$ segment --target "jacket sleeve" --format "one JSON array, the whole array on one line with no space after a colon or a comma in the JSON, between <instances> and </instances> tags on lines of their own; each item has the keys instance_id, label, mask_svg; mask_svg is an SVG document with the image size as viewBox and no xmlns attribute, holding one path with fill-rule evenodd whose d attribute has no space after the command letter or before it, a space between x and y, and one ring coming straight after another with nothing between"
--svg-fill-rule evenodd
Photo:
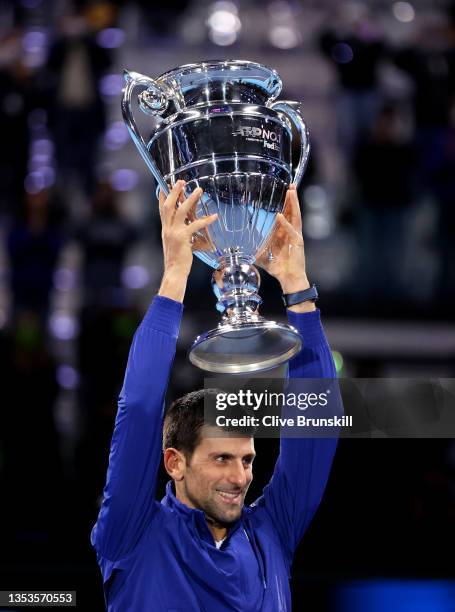
<instances>
[{"instance_id":1,"label":"jacket sleeve","mask_svg":"<svg viewBox=\"0 0 455 612\"><path fill-rule=\"evenodd\" d=\"M96 551L106 580L114 568L121 567L121 562L134 548L156 508L155 494L157 474L161 459L162 423L164 400L175 352L176 344L183 307L181 303L162 297L155 297L134 337L130 351L123 385L119 398L117 415L111 444L106 484L103 493L104 497L97 521L92 532L91 540Z\"/></svg>"},{"instance_id":2,"label":"jacket sleeve","mask_svg":"<svg viewBox=\"0 0 455 612\"><path fill-rule=\"evenodd\" d=\"M264 506L279 534L289 565L298 544L316 511L321 500L329 475L337 443L337 438L286 437L282 436L280 444L280 452L271 481L265 488L263 496L258 503ZM288 311L289 322L297 328L303 339L303 349L289 364L289 378L336 378L336 372L330 349L325 336L320 319L320 311L298 314Z\"/></svg>"}]
</instances>

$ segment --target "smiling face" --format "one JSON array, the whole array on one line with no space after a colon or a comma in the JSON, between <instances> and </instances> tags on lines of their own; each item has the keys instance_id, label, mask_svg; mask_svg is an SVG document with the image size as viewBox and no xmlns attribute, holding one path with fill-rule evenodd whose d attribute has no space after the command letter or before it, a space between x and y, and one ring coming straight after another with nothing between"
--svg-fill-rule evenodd
<instances>
[{"instance_id":1,"label":"smiling face","mask_svg":"<svg viewBox=\"0 0 455 612\"><path fill-rule=\"evenodd\" d=\"M208 520L222 526L227 526L240 518L246 494L253 478L252 465L255 455L253 438L241 437L215 437L209 433L215 429L204 426L201 431L200 442L196 447L189 461L184 458L179 473L180 478L175 478L177 498L188 506L202 510L205 514Z\"/></svg>"}]
</instances>

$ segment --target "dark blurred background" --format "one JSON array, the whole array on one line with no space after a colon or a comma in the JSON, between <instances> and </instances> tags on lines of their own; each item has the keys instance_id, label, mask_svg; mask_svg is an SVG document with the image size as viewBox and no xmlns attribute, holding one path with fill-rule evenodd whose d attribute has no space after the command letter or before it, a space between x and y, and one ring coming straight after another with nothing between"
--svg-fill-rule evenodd
<instances>
[{"instance_id":1,"label":"dark blurred background","mask_svg":"<svg viewBox=\"0 0 455 612\"><path fill-rule=\"evenodd\" d=\"M340 377L453 377L455 368L455 327L453 319L455 288L455 8L448 0L346 2L281 0L210 1L206 0L130 1L0 0L0 354L1 370L0 439L0 589L77 589L79 610L103 610L101 580L88 538L100 503L118 394L132 335L159 283L162 269L159 220L153 179L129 138L120 111L123 67L154 76L178 65L206 59L247 58L276 68L284 81L283 98L301 100L313 143L311 162L300 188L309 276L320 287L320 305ZM342 440L324 501L296 556L292 581L295 610L367 612L445 612L455 610L454 564L455 526L455 442L451 440L357 440ZM185 301L187 305L168 399L203 385L203 374L186 359L186 350L195 335L218 323L207 267L196 259ZM251 502L271 475L277 444L260 439ZM277 283L262 273L263 314L284 318Z\"/></svg>"}]
</instances>

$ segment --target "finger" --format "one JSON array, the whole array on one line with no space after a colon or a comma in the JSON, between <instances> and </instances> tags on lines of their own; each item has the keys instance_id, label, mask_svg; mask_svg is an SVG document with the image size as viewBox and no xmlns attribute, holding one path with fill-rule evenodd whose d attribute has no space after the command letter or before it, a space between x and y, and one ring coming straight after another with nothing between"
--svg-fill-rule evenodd
<instances>
[{"instance_id":1,"label":"finger","mask_svg":"<svg viewBox=\"0 0 455 612\"><path fill-rule=\"evenodd\" d=\"M164 203L165 203L166 195L162 189L160 189L159 194L159 207L161 213Z\"/></svg>"},{"instance_id":2,"label":"finger","mask_svg":"<svg viewBox=\"0 0 455 612\"><path fill-rule=\"evenodd\" d=\"M288 191L289 194L287 211L286 217L289 221L297 230L301 230L302 224L300 206L296 189L295 188Z\"/></svg>"},{"instance_id":3,"label":"finger","mask_svg":"<svg viewBox=\"0 0 455 612\"><path fill-rule=\"evenodd\" d=\"M184 218L188 216L191 210L196 204L200 198L203 192L202 188L196 188L191 194L179 207L176 212L176 218Z\"/></svg>"},{"instance_id":4,"label":"finger","mask_svg":"<svg viewBox=\"0 0 455 612\"><path fill-rule=\"evenodd\" d=\"M191 233L193 233L197 231L206 227L212 223L218 218L218 214L216 213L209 216L203 217L191 223L188 227Z\"/></svg>"},{"instance_id":5,"label":"finger","mask_svg":"<svg viewBox=\"0 0 455 612\"><path fill-rule=\"evenodd\" d=\"M171 184L170 183L166 183L167 189L166 191L160 184L158 191L159 201L164 203L164 202L172 188Z\"/></svg>"},{"instance_id":6,"label":"finger","mask_svg":"<svg viewBox=\"0 0 455 612\"><path fill-rule=\"evenodd\" d=\"M185 185L185 181L179 180L174 186L169 193L164 202L162 208L163 218L168 219L174 213L177 202L182 191Z\"/></svg>"},{"instance_id":7,"label":"finger","mask_svg":"<svg viewBox=\"0 0 455 612\"><path fill-rule=\"evenodd\" d=\"M290 219L289 207L290 209L290 199L291 191L289 188L286 193L285 200L283 207L282 213L286 218L289 217Z\"/></svg>"},{"instance_id":8,"label":"finger","mask_svg":"<svg viewBox=\"0 0 455 612\"><path fill-rule=\"evenodd\" d=\"M284 209L286 208L289 203L291 195L291 192L296 190L296 185L293 183L291 183L288 188L286 192L285 202L284 205Z\"/></svg>"},{"instance_id":9,"label":"finger","mask_svg":"<svg viewBox=\"0 0 455 612\"><path fill-rule=\"evenodd\" d=\"M279 213L276 218L278 226L283 229L292 240L299 243L299 244L303 245L303 238L301 232L297 231L295 227L287 220L283 214Z\"/></svg>"}]
</instances>

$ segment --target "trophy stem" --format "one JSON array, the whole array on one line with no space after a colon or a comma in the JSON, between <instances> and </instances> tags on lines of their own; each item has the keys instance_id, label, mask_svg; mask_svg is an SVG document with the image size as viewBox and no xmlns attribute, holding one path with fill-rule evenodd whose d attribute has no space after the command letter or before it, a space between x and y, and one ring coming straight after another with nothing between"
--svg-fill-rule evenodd
<instances>
[{"instance_id":1,"label":"trophy stem","mask_svg":"<svg viewBox=\"0 0 455 612\"><path fill-rule=\"evenodd\" d=\"M235 374L260 371L273 368L289 360L301 349L302 343L298 332L290 325L266 320L257 313L261 300L258 294L260 275L253 263L254 257L242 255L238 246L225 250L225 255L219 259L219 266L212 276L212 287L218 300L216 308L224 314L217 327L197 337L193 343L189 353L189 358L194 365L210 372Z\"/></svg>"},{"instance_id":2,"label":"trophy stem","mask_svg":"<svg viewBox=\"0 0 455 612\"><path fill-rule=\"evenodd\" d=\"M212 288L218 300L216 307L223 315L223 322L237 323L244 322L255 322L258 318L257 310L262 301L258 293L260 282L260 275L258 269L251 263L255 260L250 256L245 256L239 251L232 249L219 260L219 266L212 276Z\"/></svg>"}]
</instances>

